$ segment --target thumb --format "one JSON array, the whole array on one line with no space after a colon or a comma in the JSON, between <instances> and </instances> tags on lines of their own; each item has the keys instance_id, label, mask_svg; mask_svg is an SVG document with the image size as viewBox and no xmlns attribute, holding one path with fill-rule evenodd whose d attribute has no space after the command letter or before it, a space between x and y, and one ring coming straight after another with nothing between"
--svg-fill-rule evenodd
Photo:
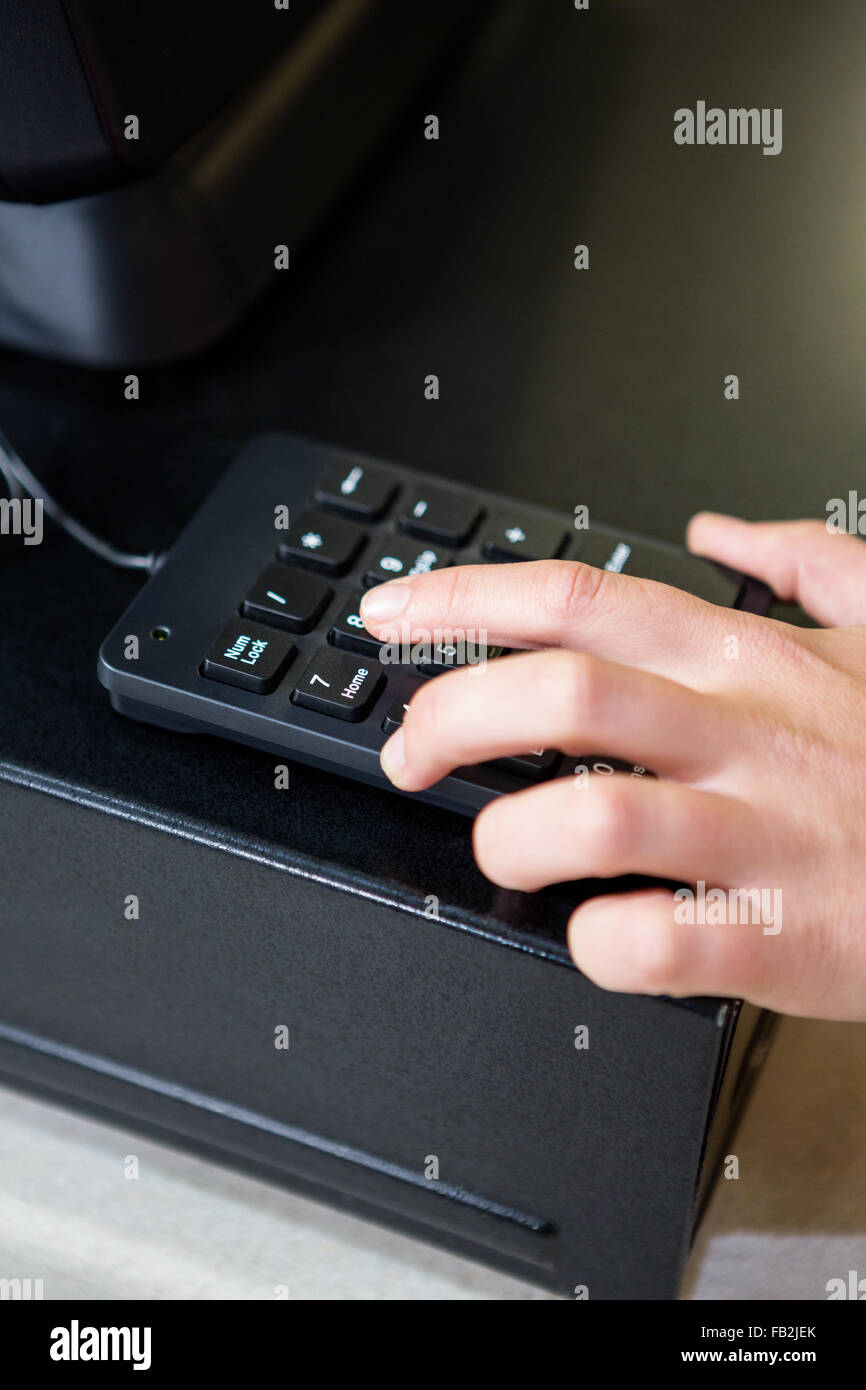
<instances>
[{"instance_id":1,"label":"thumb","mask_svg":"<svg viewBox=\"0 0 866 1390\"><path fill-rule=\"evenodd\" d=\"M687 547L694 553L714 559L765 581L781 600L794 600L824 627L866 625L866 546L858 536L828 531L826 523L819 520L751 523L720 514L704 512L693 517L687 529Z\"/></svg>"}]
</instances>

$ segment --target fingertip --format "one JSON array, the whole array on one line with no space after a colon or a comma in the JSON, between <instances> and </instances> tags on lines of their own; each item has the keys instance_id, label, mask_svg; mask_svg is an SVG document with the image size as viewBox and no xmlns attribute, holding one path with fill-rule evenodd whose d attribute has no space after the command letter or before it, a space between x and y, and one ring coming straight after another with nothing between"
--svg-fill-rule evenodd
<instances>
[{"instance_id":1,"label":"fingertip","mask_svg":"<svg viewBox=\"0 0 866 1390\"><path fill-rule=\"evenodd\" d=\"M363 595L360 606L359 615L368 629L381 628L382 624L392 620L400 615L408 605L411 597L412 584L406 579L393 581L373 587Z\"/></svg>"},{"instance_id":2,"label":"fingertip","mask_svg":"<svg viewBox=\"0 0 866 1390\"><path fill-rule=\"evenodd\" d=\"M729 532L731 528L749 525L739 518L726 514L717 513L710 511L700 511L691 518L686 529L686 543L689 549L696 550L712 544L714 538L723 532Z\"/></svg>"},{"instance_id":3,"label":"fingertip","mask_svg":"<svg viewBox=\"0 0 866 1390\"><path fill-rule=\"evenodd\" d=\"M393 785L403 790L409 790L408 782L408 774L404 733L402 729L398 729L385 743L380 753L380 765L383 771Z\"/></svg>"},{"instance_id":4,"label":"fingertip","mask_svg":"<svg viewBox=\"0 0 866 1390\"><path fill-rule=\"evenodd\" d=\"M568 922L568 946L576 966L599 987L617 992L675 996L692 991L683 981L684 944L675 931L673 894L666 890L651 890L632 894L611 894L581 903Z\"/></svg>"},{"instance_id":5,"label":"fingertip","mask_svg":"<svg viewBox=\"0 0 866 1390\"><path fill-rule=\"evenodd\" d=\"M528 883L518 847L513 846L513 827L510 823L509 810L513 809L515 796L507 798L497 798L487 804L475 818L472 830L473 854L478 867L485 877L499 887L513 891L530 891L538 885Z\"/></svg>"},{"instance_id":6,"label":"fingertip","mask_svg":"<svg viewBox=\"0 0 866 1390\"><path fill-rule=\"evenodd\" d=\"M489 878L491 876L487 873L489 850L496 843L495 820L495 807L498 802L494 799L479 811L473 822L471 831L473 854L479 869Z\"/></svg>"}]
</instances>

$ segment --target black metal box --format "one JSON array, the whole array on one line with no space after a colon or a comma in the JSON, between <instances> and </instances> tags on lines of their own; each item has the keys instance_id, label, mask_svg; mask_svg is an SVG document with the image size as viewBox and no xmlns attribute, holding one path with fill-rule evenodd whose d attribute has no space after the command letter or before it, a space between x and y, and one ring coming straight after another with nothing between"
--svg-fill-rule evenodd
<instances>
[{"instance_id":1,"label":"black metal box","mask_svg":"<svg viewBox=\"0 0 866 1390\"><path fill-rule=\"evenodd\" d=\"M718 1166L717 1144L750 1076L748 1058L732 1067L719 1105L722 1069L735 1032L737 1005L618 996L597 989L570 966L563 939L569 894L520 895L491 888L470 864L467 823L460 818L306 769L293 767L288 790L274 790L273 757L133 724L98 700L85 710L98 726L76 731L97 757L92 777L74 780L6 761L0 780L0 830L5 848L0 894L0 1074L185 1143L571 1296L598 1298L675 1297L700 1196ZM741 1053L763 1024L750 1010L736 1030ZM72 698L66 712L68 737L85 712ZM42 719L62 715L51 699Z\"/></svg>"}]
</instances>

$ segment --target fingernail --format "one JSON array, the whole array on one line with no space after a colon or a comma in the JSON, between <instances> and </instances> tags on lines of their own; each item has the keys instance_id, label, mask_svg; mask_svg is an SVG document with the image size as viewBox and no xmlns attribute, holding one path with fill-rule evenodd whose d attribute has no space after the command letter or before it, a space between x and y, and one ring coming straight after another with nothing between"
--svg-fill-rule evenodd
<instances>
[{"instance_id":1,"label":"fingernail","mask_svg":"<svg viewBox=\"0 0 866 1390\"><path fill-rule=\"evenodd\" d=\"M396 731L385 743L380 754L380 762L383 770L388 778L397 786L401 785L400 778L405 769L406 763L404 734L402 729Z\"/></svg>"},{"instance_id":2,"label":"fingernail","mask_svg":"<svg viewBox=\"0 0 866 1390\"><path fill-rule=\"evenodd\" d=\"M361 602L360 615L365 621L368 619L377 624L392 618L401 613L408 603L412 586L405 581L396 581L375 587L366 593Z\"/></svg>"}]
</instances>

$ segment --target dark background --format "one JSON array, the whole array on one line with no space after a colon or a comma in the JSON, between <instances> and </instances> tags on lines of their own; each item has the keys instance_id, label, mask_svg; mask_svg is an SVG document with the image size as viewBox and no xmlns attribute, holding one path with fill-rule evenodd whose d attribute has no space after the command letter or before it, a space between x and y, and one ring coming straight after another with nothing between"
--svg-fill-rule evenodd
<instances>
[{"instance_id":1,"label":"dark background","mask_svg":"<svg viewBox=\"0 0 866 1390\"><path fill-rule=\"evenodd\" d=\"M855 0L826 4L615 0L578 13L568 0L511 0L492 6L332 217L230 339L196 361L141 373L141 401L124 400L122 372L99 373L0 352L0 423L37 475L75 515L122 546L165 548L244 439L262 430L282 427L568 509L585 502L597 518L676 539L692 511L705 505L759 518L824 514L827 500L862 481L866 179L866 10ZM140 583L135 577L109 569L51 529L43 547L0 544L2 752L12 762L180 807L274 830L272 797L265 813L233 801L228 787L271 766L261 755L226 747L187 748L179 737L133 727L111 713L93 672L98 645ZM673 143L674 110L699 101L784 108L784 147L774 159L757 147L681 148ZM375 814L397 839L401 819L418 822L472 879L465 826L369 789L353 788L359 815ZM321 774L299 770L300 786L316 794L318 825L284 808L276 832L327 854L338 846L339 784ZM590 271L574 271L571 250L578 241L590 245ZM731 371L740 376L741 400L725 401L722 380ZM440 142L422 139L426 112L441 116ZM424 376L440 375L441 401L424 400Z\"/></svg>"},{"instance_id":2,"label":"dark background","mask_svg":"<svg viewBox=\"0 0 866 1390\"><path fill-rule=\"evenodd\" d=\"M599 3L583 14L564 0L499 3L314 242L299 252L273 292L226 343L197 362L143 375L141 403L124 402L120 375L55 367L13 355L0 356L0 419L25 456L84 517L131 544L165 543L240 441L259 429L282 426L564 506L580 499L621 524L676 538L692 509L705 504L760 515L822 514L827 497L856 484L862 474L866 172L866 11L861 4L664 0ZM673 111L702 98L711 103L784 107L784 149L775 159L754 148L681 148L673 142ZM429 109L442 117L439 144L423 140L421 115ZM590 245L591 271L574 272L570 248L579 240ZM434 370L443 379L440 403L423 400L423 376ZM725 402L721 382L728 371L741 378L741 401Z\"/></svg>"}]
</instances>

